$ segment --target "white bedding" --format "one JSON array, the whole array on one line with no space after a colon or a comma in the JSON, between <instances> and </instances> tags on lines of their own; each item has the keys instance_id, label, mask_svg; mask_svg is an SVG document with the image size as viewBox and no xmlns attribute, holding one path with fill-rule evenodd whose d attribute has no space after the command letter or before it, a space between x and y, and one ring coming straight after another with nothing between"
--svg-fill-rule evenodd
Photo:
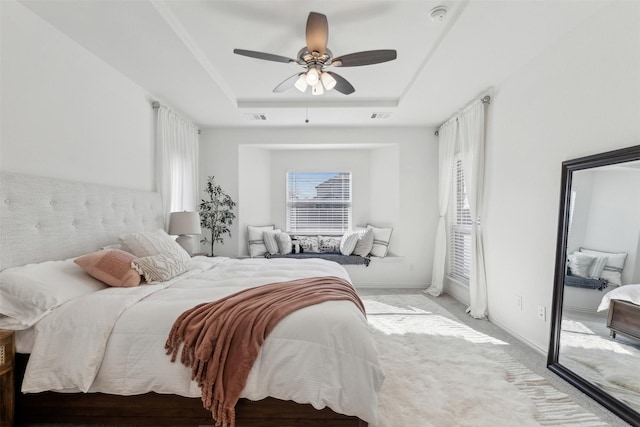
<instances>
[{"instance_id":1,"label":"white bedding","mask_svg":"<svg viewBox=\"0 0 640 427\"><path fill-rule=\"evenodd\" d=\"M624 300L635 304L640 306L640 284L631 284L618 287L608 292L603 296L600 304L597 311L601 311L609 309L610 301L613 299Z\"/></svg>"},{"instance_id":2,"label":"white bedding","mask_svg":"<svg viewBox=\"0 0 640 427\"><path fill-rule=\"evenodd\" d=\"M239 259L219 258L203 258L186 273L168 282L131 288L109 288L76 298L56 308L36 324L33 348L22 388L24 392L55 390L66 392L87 391L126 395L154 392L200 397L200 390L190 378L190 369L177 362L172 364L164 349L170 328L181 313L201 302L214 300L246 288L268 283L325 275L332 275L349 279L346 270L338 264L320 259ZM377 424L377 394L384 377L366 320L355 304L345 301L331 301L302 309L284 318L267 338L249 376L242 397L257 401L268 396L310 404L319 409L327 406L339 413L356 416L372 424Z\"/></svg>"}]
</instances>

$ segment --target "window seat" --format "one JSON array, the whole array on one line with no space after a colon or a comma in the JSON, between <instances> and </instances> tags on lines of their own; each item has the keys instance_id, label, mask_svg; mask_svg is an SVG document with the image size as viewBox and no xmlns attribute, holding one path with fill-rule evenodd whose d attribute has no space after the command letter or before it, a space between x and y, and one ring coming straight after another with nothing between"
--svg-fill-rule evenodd
<instances>
[{"instance_id":1,"label":"window seat","mask_svg":"<svg viewBox=\"0 0 640 427\"><path fill-rule=\"evenodd\" d=\"M368 266L370 262L370 258L364 257L357 255L343 255L339 253L329 252L320 253L312 252L303 253L293 253L285 255L279 254L265 254L265 258L296 258L300 259L319 258L333 261L345 265L363 265Z\"/></svg>"}]
</instances>

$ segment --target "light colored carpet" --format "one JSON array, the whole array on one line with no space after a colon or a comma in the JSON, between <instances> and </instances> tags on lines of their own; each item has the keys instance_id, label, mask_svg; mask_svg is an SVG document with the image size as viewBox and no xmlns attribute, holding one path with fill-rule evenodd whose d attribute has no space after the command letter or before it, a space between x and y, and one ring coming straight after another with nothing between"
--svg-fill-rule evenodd
<instances>
[{"instance_id":1,"label":"light colored carpet","mask_svg":"<svg viewBox=\"0 0 640 427\"><path fill-rule=\"evenodd\" d=\"M422 294L405 295L379 295L363 296L369 319L387 377L380 394L380 427L410 426L414 427L465 426L481 427L512 426L604 426L608 425L596 416L575 403L572 399L549 384L547 380L536 374L514 359L503 350L508 343L479 332L460 322L447 311Z\"/></svg>"},{"instance_id":2,"label":"light colored carpet","mask_svg":"<svg viewBox=\"0 0 640 427\"><path fill-rule=\"evenodd\" d=\"M640 412L640 346L638 342L619 335L616 339L610 338L603 323L599 324L593 321L564 318L562 324L560 355L560 362L591 382L597 385L618 399Z\"/></svg>"}]
</instances>

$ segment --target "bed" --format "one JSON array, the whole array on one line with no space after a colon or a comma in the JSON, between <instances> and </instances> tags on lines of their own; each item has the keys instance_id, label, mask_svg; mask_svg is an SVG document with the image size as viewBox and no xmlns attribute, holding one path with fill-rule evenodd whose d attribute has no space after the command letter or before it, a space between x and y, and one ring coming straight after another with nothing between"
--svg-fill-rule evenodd
<instances>
[{"instance_id":1,"label":"bed","mask_svg":"<svg viewBox=\"0 0 640 427\"><path fill-rule=\"evenodd\" d=\"M17 321L5 311L0 319L1 327L17 329L17 368L16 423L52 422L163 425L213 425L212 414L202 407L199 388L191 380L189 367L171 362L163 347L172 324L180 313L201 302L217 299L247 288L301 278L330 276L349 280L344 267L326 260L191 258L185 270L167 280L126 288L106 287L75 264L77 257L113 248L122 234L146 233L163 227L164 220L158 194L154 193L3 173L0 180L1 274L9 277L12 272L17 283L25 283L24 275L41 280L46 288L59 285L64 292L44 298L50 306L31 314L29 321ZM350 301L328 301L299 310L283 319L265 340L236 408L236 426L364 426L377 423L377 394L384 377L364 315Z\"/></svg>"},{"instance_id":2,"label":"bed","mask_svg":"<svg viewBox=\"0 0 640 427\"><path fill-rule=\"evenodd\" d=\"M621 333L626 336L640 340L640 284L628 284L612 290L604 295L597 311L603 311L608 309L607 326L610 330L612 338L615 338L617 333Z\"/></svg>"}]
</instances>

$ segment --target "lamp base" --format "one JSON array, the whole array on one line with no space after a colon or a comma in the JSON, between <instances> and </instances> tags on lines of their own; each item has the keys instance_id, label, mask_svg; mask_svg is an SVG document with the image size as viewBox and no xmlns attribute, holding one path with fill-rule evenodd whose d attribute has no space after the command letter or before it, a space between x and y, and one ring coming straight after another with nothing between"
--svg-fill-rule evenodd
<instances>
[{"instance_id":1,"label":"lamp base","mask_svg":"<svg viewBox=\"0 0 640 427\"><path fill-rule=\"evenodd\" d=\"M176 242L191 256L199 252L199 236L195 235L181 235L176 238Z\"/></svg>"}]
</instances>

